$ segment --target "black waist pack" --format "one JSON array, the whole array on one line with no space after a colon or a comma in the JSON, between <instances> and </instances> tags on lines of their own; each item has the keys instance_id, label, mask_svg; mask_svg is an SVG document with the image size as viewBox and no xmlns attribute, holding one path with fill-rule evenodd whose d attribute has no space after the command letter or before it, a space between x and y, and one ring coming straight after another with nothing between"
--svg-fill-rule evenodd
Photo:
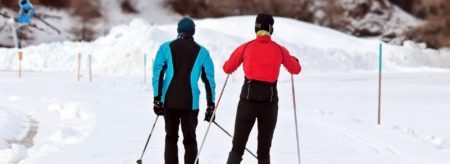
<instances>
[{"instance_id":1,"label":"black waist pack","mask_svg":"<svg viewBox=\"0 0 450 164\"><path fill-rule=\"evenodd\" d=\"M277 83L270 83L261 81L253 80L248 80L246 77L241 93L240 98L243 99L250 101L261 102L274 102L274 103L278 102L277 85Z\"/></svg>"}]
</instances>

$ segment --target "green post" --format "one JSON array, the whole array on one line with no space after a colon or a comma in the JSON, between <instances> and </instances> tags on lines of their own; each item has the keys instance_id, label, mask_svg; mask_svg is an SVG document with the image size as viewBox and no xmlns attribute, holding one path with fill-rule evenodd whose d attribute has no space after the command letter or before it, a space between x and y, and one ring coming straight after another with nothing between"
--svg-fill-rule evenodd
<instances>
[{"instance_id":1,"label":"green post","mask_svg":"<svg viewBox=\"0 0 450 164\"><path fill-rule=\"evenodd\" d=\"M379 78L378 95L378 125L382 124L381 123L381 95L382 73L382 54L383 50L382 52L383 46L382 48L382 43L380 43L379 48Z\"/></svg>"}]
</instances>

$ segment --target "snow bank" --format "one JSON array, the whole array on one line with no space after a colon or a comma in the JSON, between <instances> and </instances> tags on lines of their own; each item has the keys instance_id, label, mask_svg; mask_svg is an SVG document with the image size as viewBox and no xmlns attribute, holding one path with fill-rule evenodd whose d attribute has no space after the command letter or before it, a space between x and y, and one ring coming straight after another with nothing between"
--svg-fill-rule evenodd
<instances>
[{"instance_id":1,"label":"snow bank","mask_svg":"<svg viewBox=\"0 0 450 164\"><path fill-rule=\"evenodd\" d=\"M18 92L17 96L9 96L20 88L11 90L2 88L0 99L0 164L31 163L24 161L31 156L46 156L48 153L61 151L65 145L73 145L82 142L91 132L95 126L94 119L94 115L89 112L87 107L82 103L74 102L76 101L63 102L55 98L40 97L40 95L45 93L37 91L33 93L39 93L37 97L30 98L28 94L24 96L22 91ZM26 85L1 85L2 86L15 87L19 86L26 87ZM33 88L41 88L36 86L36 83L41 83L33 80ZM13 82L10 84L17 84L17 82ZM66 93L75 93L72 91ZM6 84L6 82L1 83Z\"/></svg>"},{"instance_id":2,"label":"snow bank","mask_svg":"<svg viewBox=\"0 0 450 164\"><path fill-rule=\"evenodd\" d=\"M135 19L127 25L118 26L112 29L108 35L90 43L82 42L60 42L27 47L23 50L25 57L23 64L24 69L30 71L42 71L75 72L78 53L82 54L83 73L87 73L87 55L92 55L93 61L93 74L120 75L141 75L143 71L144 54L148 54L147 63L150 63L147 69L151 68L151 62L157 50L162 43L176 38L176 25L152 25L141 19ZM297 56L302 62L305 71L312 72L375 71L378 67L378 49L380 41L357 38L329 29L287 18L276 18L274 40L287 47L293 55ZM242 16L217 19L196 20L197 26L196 40L210 50L218 70L230 54L238 45L254 38L253 24L255 16ZM410 44L403 46L384 45L384 61L386 70L398 71L448 69L450 68L450 52L446 50L433 50ZM0 70L15 70L17 66L17 50L11 49L0 49Z\"/></svg>"},{"instance_id":3,"label":"snow bank","mask_svg":"<svg viewBox=\"0 0 450 164\"><path fill-rule=\"evenodd\" d=\"M24 145L12 144L11 149L1 150L0 151L0 163L2 163L15 164L24 159L28 156L27 150Z\"/></svg>"},{"instance_id":4,"label":"snow bank","mask_svg":"<svg viewBox=\"0 0 450 164\"><path fill-rule=\"evenodd\" d=\"M8 148L11 145L7 144L7 141L17 139L21 137L26 129L26 123L27 121L25 117L19 112L15 110L4 108L0 106L0 150Z\"/></svg>"},{"instance_id":5,"label":"snow bank","mask_svg":"<svg viewBox=\"0 0 450 164\"><path fill-rule=\"evenodd\" d=\"M27 130L27 121L25 117L19 111L6 108L0 106L0 163L15 163L23 159L27 156L26 148L22 145L13 144L7 143L15 140L22 138Z\"/></svg>"}]
</instances>

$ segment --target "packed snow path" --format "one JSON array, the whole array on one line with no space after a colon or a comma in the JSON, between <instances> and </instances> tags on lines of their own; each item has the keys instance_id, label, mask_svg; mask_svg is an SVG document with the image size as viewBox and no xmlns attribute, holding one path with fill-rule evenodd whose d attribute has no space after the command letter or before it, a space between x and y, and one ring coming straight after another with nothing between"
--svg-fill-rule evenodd
<instances>
[{"instance_id":1,"label":"packed snow path","mask_svg":"<svg viewBox=\"0 0 450 164\"><path fill-rule=\"evenodd\" d=\"M376 126L377 73L313 74L306 74L296 77L297 99L299 109L301 145L303 163L326 164L370 163L378 164L450 163L450 131L449 126L450 110L450 72L424 73L387 73L384 80L382 126ZM94 81L90 82L85 78L79 83L71 73L36 73L26 72L24 78L19 80L16 73L0 72L0 109L13 110L20 115L33 117L40 125L34 140L34 146L28 149L22 148L20 154L4 145L0 151L0 163L6 163L14 158L18 158L19 163L64 163L68 164L89 163L134 163L140 155L151 126L155 118L152 108L152 91L149 83L144 83L141 77L94 77ZM272 161L277 164L297 164L293 115L289 80L283 80L279 82L280 98L279 117L272 148ZM233 75L225 92L223 102L218 109L217 122L232 133L239 91L243 80L239 75ZM201 158L201 163L214 164L225 163L232 140L216 127L213 126ZM143 161L156 164L163 163L164 137L164 123L160 119ZM0 139L12 139L10 135L5 135L4 130L11 132L14 125L2 123L0 118ZM198 138L203 135L207 124L203 121L204 105L199 115ZM256 132L254 129L247 146L256 152ZM217 85L222 86L225 75L218 71ZM256 163L254 158L246 154L244 158L245 163ZM182 138L180 134L180 160L183 153ZM18 128L18 137L23 132Z\"/></svg>"}]
</instances>

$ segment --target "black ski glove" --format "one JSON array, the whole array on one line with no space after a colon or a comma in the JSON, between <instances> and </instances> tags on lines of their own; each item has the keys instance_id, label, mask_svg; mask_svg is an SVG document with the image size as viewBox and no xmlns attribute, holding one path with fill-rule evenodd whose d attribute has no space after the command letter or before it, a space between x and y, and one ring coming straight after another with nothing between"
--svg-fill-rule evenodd
<instances>
[{"instance_id":1,"label":"black ski glove","mask_svg":"<svg viewBox=\"0 0 450 164\"><path fill-rule=\"evenodd\" d=\"M156 115L159 116L163 115L164 113L163 104L160 100L160 98L156 97L154 97L154 108L153 108Z\"/></svg>"},{"instance_id":2,"label":"black ski glove","mask_svg":"<svg viewBox=\"0 0 450 164\"><path fill-rule=\"evenodd\" d=\"M209 104L206 109L205 116L204 122L205 121L210 122L214 112L215 108L215 104L213 103L211 104ZM215 116L214 119L211 121L214 122L215 120Z\"/></svg>"}]
</instances>

